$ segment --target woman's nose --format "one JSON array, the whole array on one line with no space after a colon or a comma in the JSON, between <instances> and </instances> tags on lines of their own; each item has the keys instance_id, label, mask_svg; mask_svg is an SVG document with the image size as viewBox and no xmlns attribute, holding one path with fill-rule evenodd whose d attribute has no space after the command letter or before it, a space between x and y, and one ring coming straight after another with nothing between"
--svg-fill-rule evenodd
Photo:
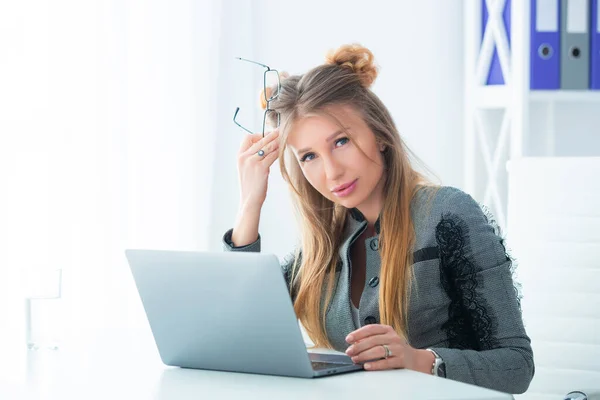
<instances>
[{"instance_id":1,"label":"woman's nose","mask_svg":"<svg viewBox=\"0 0 600 400\"><path fill-rule=\"evenodd\" d=\"M328 157L324 159L324 164L325 174L328 181L332 181L334 182L338 180L343 174L344 169L342 164L337 160L333 157Z\"/></svg>"}]
</instances>

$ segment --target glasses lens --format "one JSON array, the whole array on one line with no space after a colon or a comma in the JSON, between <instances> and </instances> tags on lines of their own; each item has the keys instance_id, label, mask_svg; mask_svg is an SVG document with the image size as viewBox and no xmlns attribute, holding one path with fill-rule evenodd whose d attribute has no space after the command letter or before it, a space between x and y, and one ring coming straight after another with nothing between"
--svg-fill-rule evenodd
<instances>
[{"instance_id":1,"label":"glasses lens","mask_svg":"<svg viewBox=\"0 0 600 400\"><path fill-rule=\"evenodd\" d=\"M278 71L274 70L270 70L265 72L265 79L264 79L266 87L272 89L269 91L265 89L265 101L271 101L276 98L279 94L280 90L280 84L279 75Z\"/></svg>"},{"instance_id":2,"label":"glasses lens","mask_svg":"<svg viewBox=\"0 0 600 400\"><path fill-rule=\"evenodd\" d=\"M279 127L280 123L280 116L279 112L272 110L267 110L265 114L264 121L265 132L269 132Z\"/></svg>"}]
</instances>

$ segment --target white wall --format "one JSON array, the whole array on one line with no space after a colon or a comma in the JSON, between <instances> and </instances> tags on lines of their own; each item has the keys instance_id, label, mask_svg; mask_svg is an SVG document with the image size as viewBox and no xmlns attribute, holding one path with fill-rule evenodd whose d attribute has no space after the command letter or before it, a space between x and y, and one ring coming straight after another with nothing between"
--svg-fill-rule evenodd
<instances>
[{"instance_id":1,"label":"white wall","mask_svg":"<svg viewBox=\"0 0 600 400\"><path fill-rule=\"evenodd\" d=\"M239 49L243 54L230 54L254 59L275 68L293 73L302 73L323 62L326 52L330 49L346 43L359 42L372 50L381 70L373 89L389 108L401 133L410 147L439 177L444 185L462 186L462 157L463 73L462 2L433 0L419 1L406 0L396 1L325 1L309 0L297 3L268 0L253 1L252 15L255 29L239 29L237 36L242 42L254 38L247 46ZM224 127L219 133L221 146L215 168L219 176L220 191L215 196L211 229L211 248L219 248L222 233L234 223L238 203L237 174L235 167L235 154L243 133L228 120L224 120ZM263 212L260 231L263 238L263 249L282 255L294 246L296 232L287 191L276 165L272 170L268 196ZM239 71L253 71L254 87L249 90L239 90L234 93L238 102L250 100L250 105L258 116L258 92L262 72L247 65L233 67ZM260 126L257 116L255 126Z\"/></svg>"},{"instance_id":2,"label":"white wall","mask_svg":"<svg viewBox=\"0 0 600 400\"><path fill-rule=\"evenodd\" d=\"M211 198L205 190L211 186L215 136L205 133L214 130L210 113L211 58L213 12L208 2L120 1L32 0L0 3L0 88L0 125L0 316L0 342L5 343L5 334L20 341L24 335L3 328L24 328L19 282L23 269L31 267L63 268L69 334L83 334L91 342L107 333L95 328L134 328L147 324L125 258L125 248L206 249Z\"/></svg>"}]
</instances>

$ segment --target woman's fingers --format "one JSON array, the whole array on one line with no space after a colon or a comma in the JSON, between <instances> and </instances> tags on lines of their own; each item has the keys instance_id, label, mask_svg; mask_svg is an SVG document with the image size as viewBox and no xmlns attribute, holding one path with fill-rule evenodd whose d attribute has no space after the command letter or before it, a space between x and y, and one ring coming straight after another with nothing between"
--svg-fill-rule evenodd
<instances>
[{"instance_id":1,"label":"woman's fingers","mask_svg":"<svg viewBox=\"0 0 600 400\"><path fill-rule=\"evenodd\" d=\"M361 352L355 356L351 357L352 361L356 363L361 363L369 361L381 359L385 357L386 353L385 348L381 345L377 345Z\"/></svg>"},{"instance_id":2,"label":"woman's fingers","mask_svg":"<svg viewBox=\"0 0 600 400\"><path fill-rule=\"evenodd\" d=\"M387 334L377 334L379 335L374 335L361 340L361 341L355 343L346 350L346 354L352 357L362 355L362 353L366 352L373 348L379 347L382 349L381 345L391 343L394 339Z\"/></svg>"},{"instance_id":3,"label":"woman's fingers","mask_svg":"<svg viewBox=\"0 0 600 400\"><path fill-rule=\"evenodd\" d=\"M268 153L266 152L264 157L263 158L262 162L267 164L267 167L270 167L275 161L278 158L279 152L278 148Z\"/></svg>"},{"instance_id":4,"label":"woman's fingers","mask_svg":"<svg viewBox=\"0 0 600 400\"><path fill-rule=\"evenodd\" d=\"M279 132L277 130L272 132L263 138L259 135L260 139L252 144L246 151L246 154L249 155L256 153L260 150L265 148L266 146L274 141L278 144L277 140L279 136Z\"/></svg>"},{"instance_id":5,"label":"woman's fingers","mask_svg":"<svg viewBox=\"0 0 600 400\"><path fill-rule=\"evenodd\" d=\"M247 134L242 142L241 141L240 148L240 153L244 153L245 152L255 143L263 139L261 134Z\"/></svg>"},{"instance_id":6,"label":"woman's fingers","mask_svg":"<svg viewBox=\"0 0 600 400\"><path fill-rule=\"evenodd\" d=\"M269 143L268 143L262 147L258 150L257 149L257 154L261 149L264 153L263 158L273 153L273 152L277 153L279 149L279 145L278 141L274 141Z\"/></svg>"}]
</instances>

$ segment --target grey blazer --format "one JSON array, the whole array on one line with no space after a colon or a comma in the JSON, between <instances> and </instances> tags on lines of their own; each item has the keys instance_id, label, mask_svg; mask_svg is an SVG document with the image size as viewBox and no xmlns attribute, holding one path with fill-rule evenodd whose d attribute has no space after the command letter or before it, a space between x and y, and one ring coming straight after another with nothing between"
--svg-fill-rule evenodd
<instances>
[{"instance_id":1,"label":"grey blazer","mask_svg":"<svg viewBox=\"0 0 600 400\"><path fill-rule=\"evenodd\" d=\"M447 378L514 394L526 392L534 373L533 352L523 324L518 293L512 278L512 259L507 253L494 220L472 197L455 187L429 188L420 189L412 202L411 211L416 237L413 268L414 281L409 305L408 326L408 339L411 346L421 349L432 348L445 361ZM359 328L353 322L350 298L351 263L349 257L349 248L367 227L367 221L357 209L351 209L347 221L343 243L339 251L339 260L333 297L326 313L326 332L336 350L343 351L349 346L344 339L349 333ZM366 239L366 280L359 306L361 326L380 322L378 298L379 292L380 255L378 249L379 221L375 225L376 235ZM232 229L223 238L225 250L260 252L260 235L256 242L243 247L235 247L231 240ZM287 282L294 257L287 259L282 266Z\"/></svg>"}]
</instances>

